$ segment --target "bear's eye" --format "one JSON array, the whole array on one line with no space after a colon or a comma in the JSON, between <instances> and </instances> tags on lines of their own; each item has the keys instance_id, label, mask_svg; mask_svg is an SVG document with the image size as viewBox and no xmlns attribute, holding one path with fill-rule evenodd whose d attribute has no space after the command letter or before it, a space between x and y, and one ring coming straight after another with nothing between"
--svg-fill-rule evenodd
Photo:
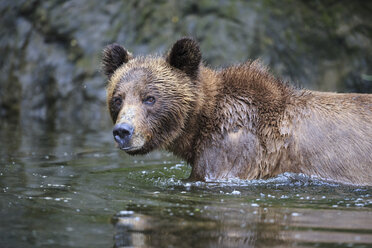
<instances>
[{"instance_id":1,"label":"bear's eye","mask_svg":"<svg viewBox=\"0 0 372 248\"><path fill-rule=\"evenodd\" d=\"M122 104L122 99L118 97L116 97L115 99L114 97L113 103L116 108L119 108Z\"/></svg>"},{"instance_id":2,"label":"bear's eye","mask_svg":"<svg viewBox=\"0 0 372 248\"><path fill-rule=\"evenodd\" d=\"M149 105L153 105L154 104L156 100L155 101L155 97L151 96L147 96L143 101L143 103Z\"/></svg>"}]
</instances>

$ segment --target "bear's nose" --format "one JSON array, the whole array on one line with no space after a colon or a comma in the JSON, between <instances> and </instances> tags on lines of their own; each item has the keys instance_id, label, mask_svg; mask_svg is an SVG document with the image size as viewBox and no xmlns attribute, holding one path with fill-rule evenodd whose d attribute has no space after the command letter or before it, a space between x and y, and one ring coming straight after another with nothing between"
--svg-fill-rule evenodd
<instances>
[{"instance_id":1,"label":"bear's nose","mask_svg":"<svg viewBox=\"0 0 372 248\"><path fill-rule=\"evenodd\" d=\"M113 130L113 134L115 141L119 143L119 145L123 146L127 146L132 135L134 130L133 126L127 123L120 123L115 125Z\"/></svg>"}]
</instances>

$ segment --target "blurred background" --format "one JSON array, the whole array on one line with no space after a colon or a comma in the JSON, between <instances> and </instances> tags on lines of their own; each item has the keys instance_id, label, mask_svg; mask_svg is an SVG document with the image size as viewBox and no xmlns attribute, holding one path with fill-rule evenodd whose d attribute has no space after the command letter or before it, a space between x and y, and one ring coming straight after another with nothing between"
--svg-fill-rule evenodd
<instances>
[{"instance_id":1,"label":"blurred background","mask_svg":"<svg viewBox=\"0 0 372 248\"><path fill-rule=\"evenodd\" d=\"M4 128L5 122L21 126L27 124L28 133L33 128L52 130L71 130L82 129L88 131L101 130L111 125L105 104L105 79L100 72L100 58L103 47L114 42L120 43L135 54L164 53L181 36L192 36L200 42L205 64L217 68L259 58L270 67L273 73L297 86L327 91L372 93L372 1L329 1L267 0L235 1L220 0L170 1L131 0L125 1L97 1L93 0L69 1L54 1L20 0L16 1L0 1L0 122Z\"/></svg>"}]
</instances>

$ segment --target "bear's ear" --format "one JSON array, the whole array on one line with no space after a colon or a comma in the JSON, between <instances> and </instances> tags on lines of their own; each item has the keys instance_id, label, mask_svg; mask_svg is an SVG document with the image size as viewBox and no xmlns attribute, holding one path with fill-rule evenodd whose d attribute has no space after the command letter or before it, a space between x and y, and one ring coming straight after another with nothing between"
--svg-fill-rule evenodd
<instances>
[{"instance_id":1,"label":"bear's ear","mask_svg":"<svg viewBox=\"0 0 372 248\"><path fill-rule=\"evenodd\" d=\"M132 56L126 49L121 46L117 44L112 44L107 46L106 46L103 51L102 60L102 69L105 75L109 77L110 78L115 71L117 69L123 64L128 62L132 57Z\"/></svg>"},{"instance_id":2,"label":"bear's ear","mask_svg":"<svg viewBox=\"0 0 372 248\"><path fill-rule=\"evenodd\" d=\"M201 63L201 52L198 44L195 40L186 37L179 40L175 43L169 52L166 60L170 65L183 71L189 76L194 79L198 76L200 61Z\"/></svg>"}]
</instances>

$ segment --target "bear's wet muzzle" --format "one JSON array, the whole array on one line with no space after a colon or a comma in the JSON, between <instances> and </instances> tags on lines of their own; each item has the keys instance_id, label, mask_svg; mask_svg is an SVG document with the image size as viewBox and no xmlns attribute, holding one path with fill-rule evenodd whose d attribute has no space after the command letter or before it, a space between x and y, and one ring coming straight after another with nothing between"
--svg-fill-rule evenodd
<instances>
[{"instance_id":1,"label":"bear's wet muzzle","mask_svg":"<svg viewBox=\"0 0 372 248\"><path fill-rule=\"evenodd\" d=\"M138 106L132 105L125 105L120 112L118 120L115 125L113 129L113 134L114 138L120 149L126 152L131 155L137 154L145 152L144 146L149 140L144 128L138 120L141 118L141 110Z\"/></svg>"},{"instance_id":2,"label":"bear's wet muzzle","mask_svg":"<svg viewBox=\"0 0 372 248\"><path fill-rule=\"evenodd\" d=\"M131 147L131 139L134 131L134 127L131 125L127 123L120 123L115 125L113 131L113 135L115 140L118 144L121 150L129 150Z\"/></svg>"}]
</instances>

